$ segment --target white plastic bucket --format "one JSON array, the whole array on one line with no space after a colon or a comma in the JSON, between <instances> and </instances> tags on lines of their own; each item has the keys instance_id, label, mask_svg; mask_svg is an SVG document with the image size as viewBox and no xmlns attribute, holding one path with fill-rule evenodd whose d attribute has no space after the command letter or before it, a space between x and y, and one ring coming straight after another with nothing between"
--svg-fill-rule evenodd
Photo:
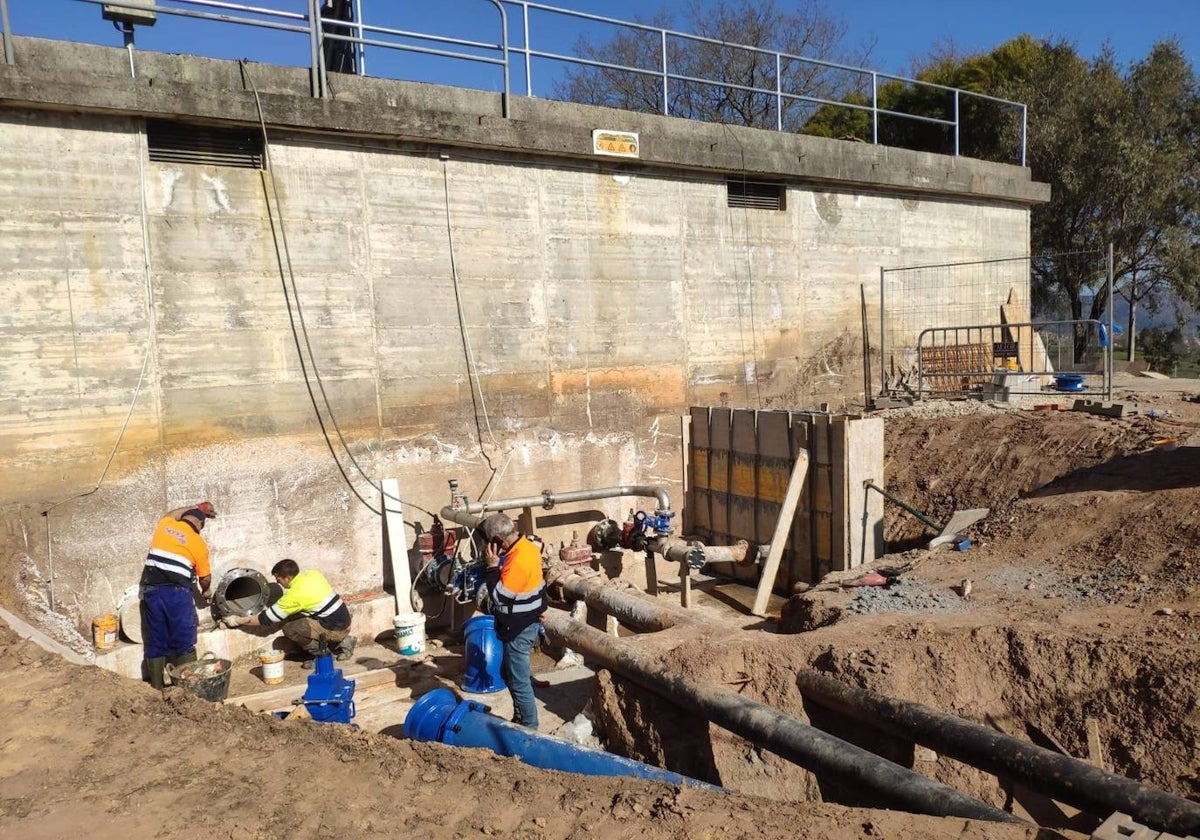
<instances>
[{"instance_id":1,"label":"white plastic bucket","mask_svg":"<svg viewBox=\"0 0 1200 840\"><path fill-rule=\"evenodd\" d=\"M285 675L284 662L285 654L281 651L272 650L260 653L260 659L263 683L273 685L282 683Z\"/></svg>"},{"instance_id":2,"label":"white plastic bucket","mask_svg":"<svg viewBox=\"0 0 1200 840\"><path fill-rule=\"evenodd\" d=\"M425 624L426 616L422 613L403 613L395 616L394 623L397 648L398 653L402 655L415 655L424 652L425 646Z\"/></svg>"}]
</instances>

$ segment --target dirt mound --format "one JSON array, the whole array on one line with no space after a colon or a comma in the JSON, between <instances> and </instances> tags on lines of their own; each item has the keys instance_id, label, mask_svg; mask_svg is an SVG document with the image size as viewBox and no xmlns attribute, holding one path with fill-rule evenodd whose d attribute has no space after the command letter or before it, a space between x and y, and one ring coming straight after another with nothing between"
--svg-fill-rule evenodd
<instances>
[{"instance_id":1,"label":"dirt mound","mask_svg":"<svg viewBox=\"0 0 1200 840\"><path fill-rule=\"evenodd\" d=\"M539 771L483 751L414 743L312 722L285 722L237 708L212 705L181 693L164 700L149 688L98 669L74 666L22 640L0 623L0 706L6 722L0 740L0 834L33 840L81 835L97 840L127 840L131 837L194 838L338 838L342 840L403 836L440 840L468 837L559 838L631 838L780 837L831 840L856 837L1033 838L1032 830L817 804L793 805L619 778L582 777Z\"/></svg>"},{"instance_id":2,"label":"dirt mound","mask_svg":"<svg viewBox=\"0 0 1200 840\"><path fill-rule=\"evenodd\" d=\"M1142 416L1117 420L1077 412L996 411L934 418L912 415L887 416L885 427L885 470L887 490L938 521L945 522L955 508L990 507L994 514L990 522L1002 521L1013 502L1068 474L1153 448L1153 441L1164 436L1170 428L1166 421ZM885 539L906 548L930 532L915 518L889 502L885 510Z\"/></svg>"}]
</instances>

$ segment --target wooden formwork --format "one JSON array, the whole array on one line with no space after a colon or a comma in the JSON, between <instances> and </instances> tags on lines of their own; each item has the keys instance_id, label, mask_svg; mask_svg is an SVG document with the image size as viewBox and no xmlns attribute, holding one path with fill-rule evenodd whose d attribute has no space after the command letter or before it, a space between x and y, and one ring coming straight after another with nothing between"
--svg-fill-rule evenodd
<instances>
[{"instance_id":1,"label":"wooden formwork","mask_svg":"<svg viewBox=\"0 0 1200 840\"><path fill-rule=\"evenodd\" d=\"M711 545L729 545L742 538L757 546L770 543L798 452L808 452L809 469L774 588L786 591L798 582L813 583L832 571L846 570L881 555L882 547L882 503L867 496L861 485L866 478L882 483L882 420L817 412L693 407L685 420L690 440L685 458L686 472L685 531ZM757 567L730 566L726 571L744 580L757 580Z\"/></svg>"}]
</instances>

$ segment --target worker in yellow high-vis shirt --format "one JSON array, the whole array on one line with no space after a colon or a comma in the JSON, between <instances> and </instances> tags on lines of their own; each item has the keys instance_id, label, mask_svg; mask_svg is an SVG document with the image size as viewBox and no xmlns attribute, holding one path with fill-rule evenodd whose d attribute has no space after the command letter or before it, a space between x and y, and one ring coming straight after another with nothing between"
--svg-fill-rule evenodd
<instances>
[{"instance_id":1,"label":"worker in yellow high-vis shirt","mask_svg":"<svg viewBox=\"0 0 1200 840\"><path fill-rule=\"evenodd\" d=\"M229 616L222 620L227 627L254 626L270 627L281 624L283 636L314 657L322 652L322 638L338 661L349 660L356 646L356 637L349 634L352 619L349 610L321 572L314 569L302 572L295 560L283 559L270 570L276 581L285 590L279 600L256 615L247 617ZM307 669L313 667L315 659L308 659L301 666Z\"/></svg>"}]
</instances>

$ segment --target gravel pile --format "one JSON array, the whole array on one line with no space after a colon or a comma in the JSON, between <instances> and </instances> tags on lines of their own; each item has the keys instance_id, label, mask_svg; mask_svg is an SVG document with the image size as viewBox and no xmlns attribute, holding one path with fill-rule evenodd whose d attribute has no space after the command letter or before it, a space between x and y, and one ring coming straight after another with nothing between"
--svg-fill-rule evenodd
<instances>
[{"instance_id":1,"label":"gravel pile","mask_svg":"<svg viewBox=\"0 0 1200 840\"><path fill-rule=\"evenodd\" d=\"M844 609L849 613L868 614L896 612L965 611L969 604L957 593L947 590L936 590L921 582L902 577L888 587L861 587Z\"/></svg>"}]
</instances>

